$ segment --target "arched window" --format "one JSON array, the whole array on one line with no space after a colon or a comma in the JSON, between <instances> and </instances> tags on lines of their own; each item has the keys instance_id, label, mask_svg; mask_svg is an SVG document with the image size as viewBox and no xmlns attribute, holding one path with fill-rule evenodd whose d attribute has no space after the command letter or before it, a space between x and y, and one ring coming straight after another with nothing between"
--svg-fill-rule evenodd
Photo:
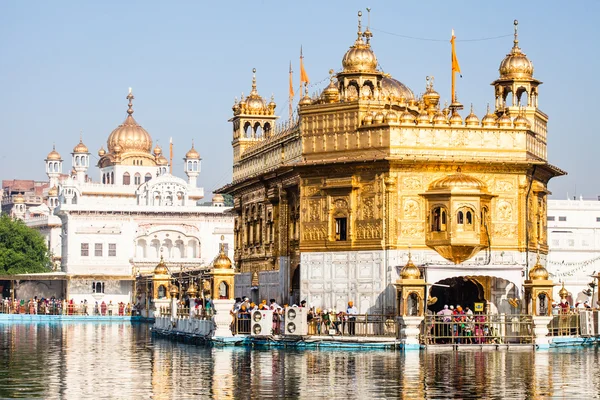
<instances>
[{"instance_id":1,"label":"arched window","mask_svg":"<svg viewBox=\"0 0 600 400\"><path fill-rule=\"evenodd\" d=\"M419 299L416 293L410 293L407 299L407 315L410 316L418 316L418 307Z\"/></svg>"},{"instance_id":2,"label":"arched window","mask_svg":"<svg viewBox=\"0 0 600 400\"><path fill-rule=\"evenodd\" d=\"M254 128L255 134L255 138L262 138L263 136L263 131L261 126L257 123L256 123Z\"/></svg>"},{"instance_id":3,"label":"arched window","mask_svg":"<svg viewBox=\"0 0 600 400\"><path fill-rule=\"evenodd\" d=\"M160 285L158 289L158 298L165 298L166 296L166 289L164 285Z\"/></svg>"},{"instance_id":4,"label":"arched window","mask_svg":"<svg viewBox=\"0 0 600 400\"><path fill-rule=\"evenodd\" d=\"M148 172L145 176L145 182L147 182L152 179L152 175L149 173Z\"/></svg>"},{"instance_id":5,"label":"arched window","mask_svg":"<svg viewBox=\"0 0 600 400\"><path fill-rule=\"evenodd\" d=\"M127 172L126 171L123 175L123 185L130 185L130 174Z\"/></svg>"},{"instance_id":6,"label":"arched window","mask_svg":"<svg viewBox=\"0 0 600 400\"><path fill-rule=\"evenodd\" d=\"M459 225L463 225L464 223L464 215L463 211L458 211L457 216L457 224Z\"/></svg>"},{"instance_id":7,"label":"arched window","mask_svg":"<svg viewBox=\"0 0 600 400\"><path fill-rule=\"evenodd\" d=\"M222 281L219 285L219 299L228 299L229 297L229 288L226 282Z\"/></svg>"},{"instance_id":8,"label":"arched window","mask_svg":"<svg viewBox=\"0 0 600 400\"><path fill-rule=\"evenodd\" d=\"M250 123L249 122L245 122L247 123L244 126L244 137L249 138L253 137L252 136L252 128Z\"/></svg>"},{"instance_id":9,"label":"arched window","mask_svg":"<svg viewBox=\"0 0 600 400\"><path fill-rule=\"evenodd\" d=\"M442 232L446 231L447 221L446 210L442 207L436 207L432 210L431 219L431 232Z\"/></svg>"},{"instance_id":10,"label":"arched window","mask_svg":"<svg viewBox=\"0 0 600 400\"><path fill-rule=\"evenodd\" d=\"M114 172L111 172L110 175L110 183L113 184L114 184Z\"/></svg>"},{"instance_id":11,"label":"arched window","mask_svg":"<svg viewBox=\"0 0 600 400\"><path fill-rule=\"evenodd\" d=\"M134 176L134 184L137 185L141 184L141 175L138 173L137 172Z\"/></svg>"},{"instance_id":12,"label":"arched window","mask_svg":"<svg viewBox=\"0 0 600 400\"><path fill-rule=\"evenodd\" d=\"M102 177L102 183L105 184L106 184L106 174L103 174Z\"/></svg>"}]
</instances>

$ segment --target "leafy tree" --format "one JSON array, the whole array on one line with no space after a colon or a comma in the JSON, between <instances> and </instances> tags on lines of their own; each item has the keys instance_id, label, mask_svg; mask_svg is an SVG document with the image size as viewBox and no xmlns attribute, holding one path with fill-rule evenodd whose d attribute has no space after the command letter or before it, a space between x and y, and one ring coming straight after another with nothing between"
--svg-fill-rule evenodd
<instances>
[{"instance_id":1,"label":"leafy tree","mask_svg":"<svg viewBox=\"0 0 600 400\"><path fill-rule=\"evenodd\" d=\"M223 194L224 200L224 206L227 207L233 207L234 205L234 203L233 196L232 196L228 194Z\"/></svg>"},{"instance_id":2,"label":"leafy tree","mask_svg":"<svg viewBox=\"0 0 600 400\"><path fill-rule=\"evenodd\" d=\"M50 272L50 261L45 241L41 234L37 231L26 226L24 222L20 220L13 219L5 214L0 216L0 273L6 274L37 273Z\"/></svg>"}]
</instances>

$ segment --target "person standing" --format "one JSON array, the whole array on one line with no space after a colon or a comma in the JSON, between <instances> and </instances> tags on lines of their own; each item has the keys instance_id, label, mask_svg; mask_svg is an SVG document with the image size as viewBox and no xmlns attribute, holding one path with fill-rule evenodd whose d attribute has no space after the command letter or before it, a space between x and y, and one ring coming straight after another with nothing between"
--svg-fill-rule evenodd
<instances>
[{"instance_id":1,"label":"person standing","mask_svg":"<svg viewBox=\"0 0 600 400\"><path fill-rule=\"evenodd\" d=\"M353 301L349 301L346 313L348 316L348 331L349 335L355 335L356 314L357 316L358 314L358 310L354 305Z\"/></svg>"}]
</instances>

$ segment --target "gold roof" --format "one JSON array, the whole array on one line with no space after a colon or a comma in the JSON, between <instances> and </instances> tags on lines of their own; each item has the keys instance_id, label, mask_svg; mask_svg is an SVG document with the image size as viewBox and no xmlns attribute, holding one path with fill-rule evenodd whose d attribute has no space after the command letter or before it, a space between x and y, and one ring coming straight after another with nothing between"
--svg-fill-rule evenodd
<instances>
[{"instance_id":1,"label":"gold roof","mask_svg":"<svg viewBox=\"0 0 600 400\"><path fill-rule=\"evenodd\" d=\"M322 100L326 103L333 103L338 102L340 98L340 94L336 84L334 82L333 69L329 70L330 76L330 82L328 86L324 89L321 95Z\"/></svg>"},{"instance_id":2,"label":"gold roof","mask_svg":"<svg viewBox=\"0 0 600 400\"><path fill-rule=\"evenodd\" d=\"M106 153L106 152L102 145L101 147L98 151L98 156L103 157Z\"/></svg>"},{"instance_id":3,"label":"gold roof","mask_svg":"<svg viewBox=\"0 0 600 400\"><path fill-rule=\"evenodd\" d=\"M514 43L510 53L504 58L499 67L500 79L532 79L534 70L533 64L521 50L518 45L518 33L517 29L518 25L518 21L516 19L514 22L515 29L514 38Z\"/></svg>"},{"instance_id":4,"label":"gold roof","mask_svg":"<svg viewBox=\"0 0 600 400\"><path fill-rule=\"evenodd\" d=\"M408 261L407 263L402 269L400 273L401 280L402 279L420 279L421 275L420 270L416 267L412 261L410 250L409 251L408 257Z\"/></svg>"},{"instance_id":5,"label":"gold roof","mask_svg":"<svg viewBox=\"0 0 600 400\"><path fill-rule=\"evenodd\" d=\"M49 189L48 194L49 197L54 197L58 196L58 190L57 186L53 186L53 187Z\"/></svg>"},{"instance_id":6,"label":"gold roof","mask_svg":"<svg viewBox=\"0 0 600 400\"><path fill-rule=\"evenodd\" d=\"M371 49L369 41L371 34L368 30L364 33L362 32L361 21L362 11L357 14L359 18L358 23L358 30L357 34L358 36L353 46L347 51L342 60L342 64L344 72L375 72L378 64L377 59L374 53ZM366 36L367 40L363 42L363 36Z\"/></svg>"},{"instance_id":7,"label":"gold roof","mask_svg":"<svg viewBox=\"0 0 600 400\"><path fill-rule=\"evenodd\" d=\"M225 245L221 244L220 253L216 260L214 261L213 265L214 269L228 269L232 268L232 263L228 256L225 254L224 250L224 246Z\"/></svg>"},{"instance_id":8,"label":"gold roof","mask_svg":"<svg viewBox=\"0 0 600 400\"><path fill-rule=\"evenodd\" d=\"M384 76L381 81L382 91L384 96L390 100L399 101L403 100L403 101L407 102L415 99L414 94L408 87L399 81L395 79L390 76Z\"/></svg>"},{"instance_id":9,"label":"gold roof","mask_svg":"<svg viewBox=\"0 0 600 400\"><path fill-rule=\"evenodd\" d=\"M487 110L487 114L482 118L481 122L484 127L494 126L496 124L497 118L495 114L491 113L490 108L488 103Z\"/></svg>"},{"instance_id":10,"label":"gold roof","mask_svg":"<svg viewBox=\"0 0 600 400\"><path fill-rule=\"evenodd\" d=\"M161 166L169 165L167 164L169 163L168 161L165 157L165 156L161 154L158 158L157 160L157 164Z\"/></svg>"},{"instance_id":11,"label":"gold roof","mask_svg":"<svg viewBox=\"0 0 600 400\"><path fill-rule=\"evenodd\" d=\"M107 141L108 151L112 153L143 152L146 153L150 153L152 146L152 139L148 132L137 123L133 117L132 101L134 97L131 90L126 98L129 100L127 113L128 115L123 123L116 128L109 136Z\"/></svg>"},{"instance_id":12,"label":"gold roof","mask_svg":"<svg viewBox=\"0 0 600 400\"><path fill-rule=\"evenodd\" d=\"M235 115L241 114L252 115L274 115L276 103L272 100L268 105L265 100L258 94L256 82L256 69L253 69L252 89L248 97L244 98L243 93L241 100L235 103L232 108Z\"/></svg>"},{"instance_id":13,"label":"gold roof","mask_svg":"<svg viewBox=\"0 0 600 400\"><path fill-rule=\"evenodd\" d=\"M569 294L568 290L564 287L564 282L562 282L562 287L559 291L558 293L561 299L566 298Z\"/></svg>"},{"instance_id":14,"label":"gold roof","mask_svg":"<svg viewBox=\"0 0 600 400\"><path fill-rule=\"evenodd\" d=\"M155 268L153 274L156 275L169 275L168 270L165 263L162 254L160 260L160 261Z\"/></svg>"},{"instance_id":15,"label":"gold roof","mask_svg":"<svg viewBox=\"0 0 600 400\"><path fill-rule=\"evenodd\" d=\"M162 153L162 149L157 143L153 151L153 154L157 157Z\"/></svg>"},{"instance_id":16,"label":"gold roof","mask_svg":"<svg viewBox=\"0 0 600 400\"><path fill-rule=\"evenodd\" d=\"M529 271L529 279L532 280L548 280L549 276L549 274L545 267L541 266L539 252L538 250L537 260L536 263L533 268Z\"/></svg>"},{"instance_id":17,"label":"gold roof","mask_svg":"<svg viewBox=\"0 0 600 400\"><path fill-rule=\"evenodd\" d=\"M217 193L213 195L212 202L215 203L222 203L224 202L224 198L222 194Z\"/></svg>"},{"instance_id":18,"label":"gold roof","mask_svg":"<svg viewBox=\"0 0 600 400\"><path fill-rule=\"evenodd\" d=\"M465 125L468 126L479 126L479 122L480 123L478 118L474 113L473 105L471 104L470 114L465 118Z\"/></svg>"},{"instance_id":19,"label":"gold roof","mask_svg":"<svg viewBox=\"0 0 600 400\"><path fill-rule=\"evenodd\" d=\"M455 174L444 177L433 182L429 185L429 190L450 190L455 189L468 190L487 191L487 187L484 182L472 176L461 173L460 166Z\"/></svg>"},{"instance_id":20,"label":"gold roof","mask_svg":"<svg viewBox=\"0 0 600 400\"><path fill-rule=\"evenodd\" d=\"M195 150L193 141L192 143L192 146L190 150L186 153L185 157L186 159L190 159L199 160L200 158L200 157L199 153Z\"/></svg>"},{"instance_id":21,"label":"gold roof","mask_svg":"<svg viewBox=\"0 0 600 400\"><path fill-rule=\"evenodd\" d=\"M79 142L73 149L73 153L79 154L84 153L88 153L88 149L86 145L84 144L83 143L83 139L81 138L79 138Z\"/></svg>"},{"instance_id":22,"label":"gold roof","mask_svg":"<svg viewBox=\"0 0 600 400\"><path fill-rule=\"evenodd\" d=\"M13 196L13 203L16 204L20 204L25 203L25 199L23 195L19 193L18 195Z\"/></svg>"},{"instance_id":23,"label":"gold roof","mask_svg":"<svg viewBox=\"0 0 600 400\"><path fill-rule=\"evenodd\" d=\"M59 161L61 160L61 156L60 155L55 149L55 145L53 145L53 149L52 150L47 156L47 161Z\"/></svg>"}]
</instances>

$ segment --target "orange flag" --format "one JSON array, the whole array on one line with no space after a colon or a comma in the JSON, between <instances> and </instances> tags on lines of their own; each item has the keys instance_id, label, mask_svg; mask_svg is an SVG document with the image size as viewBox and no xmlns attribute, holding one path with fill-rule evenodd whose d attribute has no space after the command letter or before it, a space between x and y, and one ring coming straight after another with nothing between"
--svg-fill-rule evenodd
<instances>
[{"instance_id":1,"label":"orange flag","mask_svg":"<svg viewBox=\"0 0 600 400\"><path fill-rule=\"evenodd\" d=\"M300 80L301 84L304 83L309 84L309 79L304 67L303 62L302 47L301 45L300 64Z\"/></svg>"},{"instance_id":2,"label":"orange flag","mask_svg":"<svg viewBox=\"0 0 600 400\"><path fill-rule=\"evenodd\" d=\"M452 72L456 72L459 73L461 72L458 60L456 55L455 44L455 40L456 38L454 34L454 30L452 28L452 35L450 43L451 43L452 53Z\"/></svg>"},{"instance_id":3,"label":"orange flag","mask_svg":"<svg viewBox=\"0 0 600 400\"><path fill-rule=\"evenodd\" d=\"M293 87L293 83L292 68L291 62L290 60L289 77L289 98L292 99L293 99L295 95Z\"/></svg>"}]
</instances>

